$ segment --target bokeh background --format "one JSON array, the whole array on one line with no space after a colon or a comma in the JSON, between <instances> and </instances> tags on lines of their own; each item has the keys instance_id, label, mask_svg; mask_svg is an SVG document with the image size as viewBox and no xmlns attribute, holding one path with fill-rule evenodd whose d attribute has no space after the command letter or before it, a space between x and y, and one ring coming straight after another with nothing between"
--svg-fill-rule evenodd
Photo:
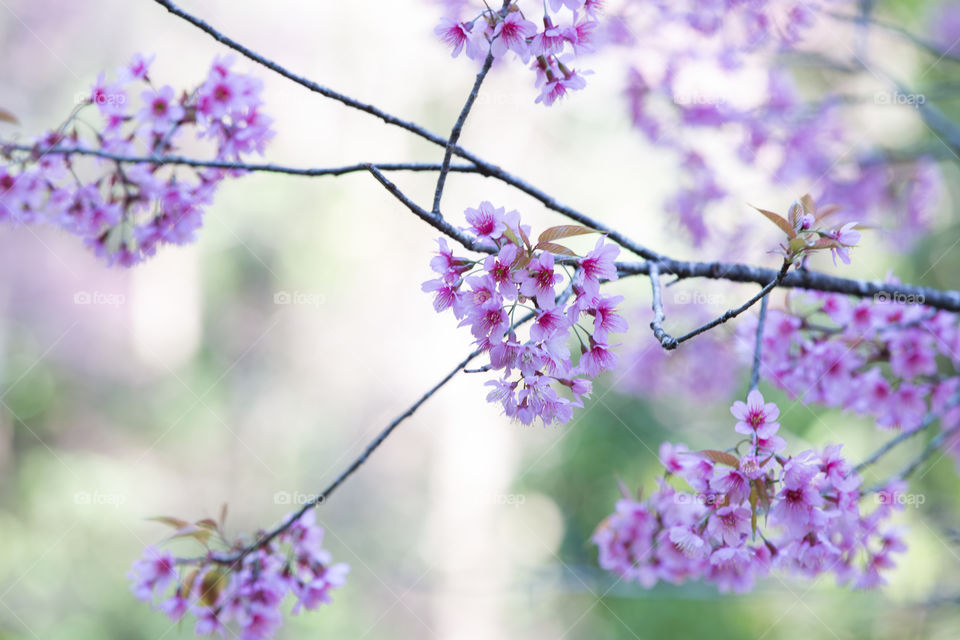
<instances>
[{"instance_id":1,"label":"bokeh background","mask_svg":"<svg viewBox=\"0 0 960 640\"><path fill-rule=\"evenodd\" d=\"M167 533L148 516L206 517L229 505L228 529L242 533L274 522L332 479L392 417L401 412L469 351L469 336L420 293L436 234L409 215L367 175L314 179L254 175L224 183L196 245L168 250L133 270L106 268L69 236L37 228L0 229L0 639L151 639L192 637L191 624L174 625L131 597L125 573L143 548ZM461 375L406 423L318 514L334 557L353 566L347 585L335 593L335 605L288 620L278 637L385 638L957 638L960 632L955 596L960 593L960 497L953 460L935 457L919 474L911 491L925 495L925 503L902 514L911 547L885 589L871 594L838 589L830 582L771 577L746 596L724 596L702 584L644 590L599 572L589 536L617 499L617 477L632 487L649 485L660 471L655 452L665 438L703 449L727 441L732 425L726 406L745 392L747 371L736 362L705 362L670 379L644 379L644 360L656 356L646 331L648 282L632 278L610 288L629 297L633 333L624 340L622 370L600 383L594 398L569 425L548 428L513 425L483 400L485 375ZM679 170L632 132L621 98L622 68L613 57L596 57L588 91L549 111L536 104L530 73L513 65L492 73L462 139L467 147L642 241L679 257L696 257L658 211ZM430 2L183 1L183 5L226 33L298 72L440 132L449 129L473 79L471 62L452 59L430 33L442 10ZM0 104L21 118L20 128L4 125L3 136L32 135L60 122L101 71L119 67L136 52L157 53L151 76L180 88L196 85L223 48L149 1L0 0ZM269 160L295 166L328 166L357 161L439 161L441 150L238 61L265 80L266 111L277 120ZM889 272L933 286L960 287L955 169L946 165L947 186L931 235L909 254L892 254L882 232L866 239L845 275L876 278ZM823 443L839 432L856 460L887 437L862 419L794 404L763 386L781 404L792 447ZM535 229L560 222L529 198L479 177L453 175L444 202L451 213L486 199L520 210ZM918 143L929 136L910 109L868 109L857 118L864 134ZM688 384L691 376L725 376L734 393L721 402L669 392ZM716 253L775 266L766 228L741 246L718 248ZM748 288L690 282L687 291L722 308L750 294ZM923 30L933 2L883 4L907 26ZM761 177L742 177L752 202L776 205L795 196L770 189ZM890 59L905 77L922 73L929 61L897 49ZM400 176L398 182L423 202L433 193L430 176ZM920 441L892 456L867 482L879 480L918 450ZM920 87L951 79L938 67ZM714 222L727 225L746 215L743 207ZM634 392L657 386L655 398ZM298 304L276 304L287 293Z\"/></svg>"}]
</instances>

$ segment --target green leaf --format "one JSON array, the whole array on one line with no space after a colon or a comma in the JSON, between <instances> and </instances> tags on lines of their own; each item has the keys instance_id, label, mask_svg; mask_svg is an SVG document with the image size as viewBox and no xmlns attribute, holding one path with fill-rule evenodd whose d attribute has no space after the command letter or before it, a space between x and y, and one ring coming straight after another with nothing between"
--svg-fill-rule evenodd
<instances>
[{"instance_id":1,"label":"green leaf","mask_svg":"<svg viewBox=\"0 0 960 640\"><path fill-rule=\"evenodd\" d=\"M538 245L544 243L549 243L555 240L585 234L598 233L595 229L580 225L560 225L545 229L538 237Z\"/></svg>"},{"instance_id":2,"label":"green leaf","mask_svg":"<svg viewBox=\"0 0 960 640\"><path fill-rule=\"evenodd\" d=\"M505 237L506 237L514 244L518 247L521 247L522 245L521 241L518 239L511 229L506 228L503 233Z\"/></svg>"},{"instance_id":3,"label":"green leaf","mask_svg":"<svg viewBox=\"0 0 960 640\"><path fill-rule=\"evenodd\" d=\"M766 217L772 222L778 226L781 230L785 232L788 237L792 239L796 237L797 233L789 221L778 214L750 205L752 207Z\"/></svg>"}]
</instances>

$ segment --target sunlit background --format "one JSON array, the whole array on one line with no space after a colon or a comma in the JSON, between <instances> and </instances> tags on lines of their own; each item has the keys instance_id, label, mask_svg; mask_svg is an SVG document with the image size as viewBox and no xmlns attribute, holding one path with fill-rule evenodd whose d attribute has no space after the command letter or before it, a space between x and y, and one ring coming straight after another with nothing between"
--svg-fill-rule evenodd
<instances>
[{"instance_id":1,"label":"sunlit background","mask_svg":"<svg viewBox=\"0 0 960 640\"><path fill-rule=\"evenodd\" d=\"M428 278L435 233L404 210L366 174L312 179L257 174L223 184L196 245L167 250L133 271L104 267L70 236L38 228L0 228L0 639L192 638L192 624L175 625L132 597L125 574L142 549L167 534L150 516L206 517L229 505L228 530L240 534L274 522L331 481L378 431L470 352L469 332L434 311L419 283ZM569 425L549 428L514 425L484 401L486 374L461 375L419 411L318 513L330 552L353 567L333 606L288 619L278 638L392 638L957 638L960 618L949 597L960 594L960 502L953 462L941 457L923 468L913 486L927 501L902 515L911 548L885 590L868 594L835 588L830 577L809 581L771 576L746 596L723 596L704 584L643 590L600 572L588 537L618 497L617 481L649 488L660 469L654 452L665 438L703 449L724 442L733 429L727 405L746 391L746 370L736 362L705 363L677 379L645 380L634 369L655 351L647 331L648 281L637 277L610 288L629 297L634 330L624 341L622 364ZM623 65L599 55L588 90L549 111L536 103L530 73L514 66L493 71L464 133L463 145L643 242L680 257L712 258L710 246L694 255L658 210L680 172L632 131L620 96ZM451 57L431 33L441 9L428 2L207 0L182 5L250 47L304 75L442 133L448 131L473 80L473 63ZM0 105L19 116L21 127L0 124L3 137L34 135L59 123L102 70L113 70L137 52L157 53L151 76L182 89L199 83L223 47L147 0L0 0ZM236 66L264 78L266 110L277 122L269 160L293 166L331 166L359 161L440 161L441 150L239 60ZM893 256L881 232L867 239L844 275L878 278L892 270L904 279L942 287L960 287L956 217L947 192L932 236L908 256ZM855 460L886 438L865 420L795 404L764 387L781 405L792 448L822 444L841 435ZM451 218L484 198L520 210L535 229L561 222L531 199L480 177L453 175L443 203ZM877 109L862 119L864 135L920 140L928 134L910 111ZM698 403L669 394L690 375L723 376L736 371L725 400ZM745 243L715 253L775 267L779 259L766 253L775 230L761 227ZM683 285L724 308L755 290L708 283ZM752 202L778 208L794 197L742 175ZM417 200L428 202L433 177L403 174L396 179ZM928 3L901 3L896 16L922 29ZM920 448L917 441L866 480L877 482ZM893 61L899 73L919 75L925 65L901 51ZM747 213L743 206L715 222L733 231ZM645 385L666 390L651 401L628 392Z\"/></svg>"}]
</instances>

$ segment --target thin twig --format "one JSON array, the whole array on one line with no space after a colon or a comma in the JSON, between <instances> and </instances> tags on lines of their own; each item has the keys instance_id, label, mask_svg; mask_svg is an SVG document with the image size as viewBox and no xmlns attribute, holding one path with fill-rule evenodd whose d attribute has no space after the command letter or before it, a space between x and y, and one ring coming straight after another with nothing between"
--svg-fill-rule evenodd
<instances>
[{"instance_id":1,"label":"thin twig","mask_svg":"<svg viewBox=\"0 0 960 640\"><path fill-rule=\"evenodd\" d=\"M662 347L667 350L674 350L680 344L736 317L748 309L758 301L762 299L781 283L789 270L791 263L785 260L781 268L774 278L770 281L754 296L738 308L729 310L713 320L677 338L672 337L664 331L655 318L651 326ZM655 282L654 289L654 304L660 306L659 315L659 320L663 320L662 304L660 304L659 279L659 265L652 263L648 266L651 282ZM655 314L657 310L655 305Z\"/></svg>"},{"instance_id":2,"label":"thin twig","mask_svg":"<svg viewBox=\"0 0 960 640\"><path fill-rule=\"evenodd\" d=\"M932 438L922 452L899 472L886 481L863 491L862 493L870 493L879 491L886 487L894 480L905 480L911 475L944 444L946 440L960 432L960 423L948 429L940 432Z\"/></svg>"},{"instance_id":3,"label":"thin twig","mask_svg":"<svg viewBox=\"0 0 960 640\"><path fill-rule=\"evenodd\" d=\"M860 298L876 298L880 296L890 299L900 298L916 300L918 305L955 312L960 311L960 291L938 289L906 284L860 280L839 277L816 271L804 269L790 271L777 286L784 288L794 288L833 293L839 293ZM766 285L778 276L778 271L768 268L736 263L685 261L666 259L658 262L659 269L683 279L700 278ZM635 262L616 262L619 276L649 275L652 261Z\"/></svg>"},{"instance_id":4,"label":"thin twig","mask_svg":"<svg viewBox=\"0 0 960 640\"><path fill-rule=\"evenodd\" d=\"M836 19L849 22L864 23L890 31L903 37L919 48L938 58L938 60L945 59L960 62L960 56L954 54L931 42L926 40L902 27L896 24L868 16L847 14L827 11L825 14Z\"/></svg>"},{"instance_id":5,"label":"thin twig","mask_svg":"<svg viewBox=\"0 0 960 640\"><path fill-rule=\"evenodd\" d=\"M467 372L466 366L474 359L484 352L478 349L472 352L460 362L441 380L389 424L367 445L362 453L322 492L313 496L279 525L263 535L246 547L225 555L211 554L207 556L181 559L179 564L201 564L205 562L213 562L219 564L235 565L252 552L268 544L284 531L288 529L306 512L324 502L347 478L351 476L403 421L410 417L431 397L445 385L460 371ZM536 313L530 312L514 322L509 329L514 330L536 317ZM573 289L572 282L557 298L557 303L562 304L571 294ZM489 364L476 371L490 369Z\"/></svg>"},{"instance_id":6,"label":"thin twig","mask_svg":"<svg viewBox=\"0 0 960 640\"><path fill-rule=\"evenodd\" d=\"M757 326L752 367L749 388L750 391L756 390L758 387L761 362L763 337L767 309L769 300L769 296L764 296L761 301L761 305L758 317L758 326Z\"/></svg>"},{"instance_id":7,"label":"thin twig","mask_svg":"<svg viewBox=\"0 0 960 640\"><path fill-rule=\"evenodd\" d=\"M472 88L447 141L441 169L437 180L432 209L434 215L440 216L440 206L446 179L454 151L470 111L479 93L480 88L493 63L494 58L491 50L487 55L481 68L477 74L476 79Z\"/></svg>"},{"instance_id":8,"label":"thin twig","mask_svg":"<svg viewBox=\"0 0 960 640\"><path fill-rule=\"evenodd\" d=\"M279 525L245 548L227 555L211 555L206 557L185 559L184 563L196 563L206 561L231 565L238 563L250 553L268 544L280 534L291 527L306 512L327 500L334 491L348 478L352 475L404 420L410 417L431 397L446 384L471 361L482 353L478 350L471 353L448 372L443 379L426 392L414 403L392 421L369 443L361 454L325 489L305 502L302 506Z\"/></svg>"},{"instance_id":9,"label":"thin twig","mask_svg":"<svg viewBox=\"0 0 960 640\"><path fill-rule=\"evenodd\" d=\"M406 130L437 145L447 147L448 140L414 123L397 117L374 106L349 97L292 72L228 37L204 21L182 10L169 0L153 0L174 15L186 21L212 37L217 41L270 70L318 94L374 116L386 123ZM560 203L556 199L496 165L485 161L458 146L452 151L456 155L475 164L482 175L497 179L520 190L541 202L544 206L584 225L606 234L611 241L647 260L658 260L662 256L588 216Z\"/></svg>"},{"instance_id":10,"label":"thin twig","mask_svg":"<svg viewBox=\"0 0 960 640\"><path fill-rule=\"evenodd\" d=\"M409 198L374 165L367 165L367 170L395 197L417 216L450 238L455 240L469 250L488 253L495 253L496 248L481 244L446 221L440 216L435 216L418 205Z\"/></svg>"},{"instance_id":11,"label":"thin twig","mask_svg":"<svg viewBox=\"0 0 960 640\"><path fill-rule=\"evenodd\" d=\"M657 263L650 263L650 271L649 275L652 289L652 308L654 317L650 324L651 329L653 330L654 336L660 343L663 348L669 350L675 349L677 345L676 339L667 334L662 325L665 319L661 296L661 288L659 270Z\"/></svg>"},{"instance_id":12,"label":"thin twig","mask_svg":"<svg viewBox=\"0 0 960 640\"><path fill-rule=\"evenodd\" d=\"M399 171L423 172L438 171L442 170L442 165L435 163L359 163L337 167L317 168L304 168L284 166L271 163L250 163L215 160L205 160L176 155L148 156L136 156L112 153L103 150L65 147L53 147L45 148L19 144L0 144L0 151L12 150L28 152L41 155L54 154L91 156L110 160L124 164L169 165L244 171L275 173L307 177L336 176L357 172L366 171L369 164L384 172ZM472 173L481 173L475 165L449 165L448 171Z\"/></svg>"}]
</instances>

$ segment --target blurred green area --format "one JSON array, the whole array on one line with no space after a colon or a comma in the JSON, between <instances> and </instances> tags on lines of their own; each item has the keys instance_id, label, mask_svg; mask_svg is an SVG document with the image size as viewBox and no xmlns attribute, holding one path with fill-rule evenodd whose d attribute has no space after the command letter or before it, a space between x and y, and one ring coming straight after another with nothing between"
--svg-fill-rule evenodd
<instances>
[{"instance_id":1,"label":"blurred green area","mask_svg":"<svg viewBox=\"0 0 960 640\"><path fill-rule=\"evenodd\" d=\"M466 347L464 333L453 334L448 318L436 319L417 288L432 241L426 230L413 233L388 201L356 179L310 183L257 175L224 187L197 247L171 252L148 271L169 290L135 274L106 270L58 234L3 230L0 348L0 639L87 640L192 637L190 625L174 625L131 597L124 574L142 549L166 533L143 518L163 514L200 518L230 503L229 528L238 533L264 526L290 509L276 495L318 490L387 421L434 381ZM523 534L498 542L506 555L533 528L558 532L555 546L545 541L536 561L511 563L491 586L483 575L456 576L456 567L439 572L426 534L438 484L452 481L438 470L432 443L470 418L429 406L320 512L332 554L354 567L347 586L335 593L335 605L288 620L279 638L418 638L434 636L444 609L456 613L464 601L497 601L506 637L631 638L956 638L960 620L955 604L934 604L935 599L960 594L960 547L949 532L960 528L956 469L947 457L926 465L911 490L929 496L922 508L904 512L910 549L884 591L864 593L835 588L827 578L814 582L772 577L747 596L723 596L703 584L639 589L599 572L589 536L618 498L617 477L631 488L651 487L660 469L654 452L664 439L706 447L727 436L731 425L727 408L665 397L650 403L603 386L574 425L537 431L487 419L478 380L469 377L457 386L483 431L507 431L517 453L506 488L528 499L520 505L497 504L491 513ZM184 37L172 20L146 11L117 43L70 57L81 41L110 42L104 27L58 39L57 2L35 3L29 25L85 76L83 81L60 70L69 87L18 80L21 93L36 92L37 121L46 121L101 67L124 60L156 22ZM934 232L909 257L863 256L867 264L888 265L905 279L936 287L958 288L960 224L948 210ZM795 437L819 443L829 438L822 425L845 434L849 450L863 455L878 445L878 431L864 421L814 407L790 412L783 425ZM459 96L424 98L422 118L439 131ZM124 294L118 307L77 307L71 299L80 290ZM273 299L278 291L298 291L323 296L317 307L278 308ZM926 6L903 0L882 5L918 29ZM16 31L18 50L43 51L7 14L3 33ZM179 346L177 322L197 318L195 344ZM896 469L923 445L918 441L887 459L883 471ZM960 202L956 166L946 165L949 202ZM170 333L137 318L136 308L168 319ZM939 65L922 81L930 86L957 76ZM281 148L290 152L304 128L281 131ZM123 4L113 2L101 9L133 19ZM391 147L401 158L417 154L420 145ZM448 585L476 582L476 590L460 593ZM960 120L960 105L947 101L941 107ZM789 407L790 401L764 387L770 399ZM156 50L177 53L156 34ZM385 255L397 261L390 269L377 266ZM628 282L623 291L636 293L643 289ZM22 16L27 2L10 4ZM945 256L929 268L929 255ZM443 542L456 549L456 534Z\"/></svg>"}]
</instances>

